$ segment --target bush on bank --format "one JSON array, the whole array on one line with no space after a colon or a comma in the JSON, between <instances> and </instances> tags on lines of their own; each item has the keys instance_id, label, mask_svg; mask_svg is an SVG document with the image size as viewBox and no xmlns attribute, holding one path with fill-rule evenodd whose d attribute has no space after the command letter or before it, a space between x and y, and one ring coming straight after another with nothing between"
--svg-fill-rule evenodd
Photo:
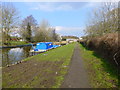
<instances>
[{"instance_id":1,"label":"bush on bank","mask_svg":"<svg viewBox=\"0 0 120 90\"><path fill-rule=\"evenodd\" d=\"M88 48L91 49L100 54L100 55L108 60L109 60L109 62L115 65L115 66L119 64L120 62L120 55L119 57L120 53L120 42L117 41L119 41L118 38L118 33L109 33L111 34L107 34L102 36L98 36L87 39L82 40L79 42Z\"/></svg>"}]
</instances>

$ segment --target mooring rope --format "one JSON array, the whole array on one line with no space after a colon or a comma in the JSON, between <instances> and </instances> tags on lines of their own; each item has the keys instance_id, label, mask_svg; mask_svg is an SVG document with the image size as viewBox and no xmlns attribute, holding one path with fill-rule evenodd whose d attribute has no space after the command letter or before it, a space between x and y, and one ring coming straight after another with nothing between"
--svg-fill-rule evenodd
<instances>
[{"instance_id":1,"label":"mooring rope","mask_svg":"<svg viewBox=\"0 0 120 90\"><path fill-rule=\"evenodd\" d=\"M32 43L31 44L32 48L35 49Z\"/></svg>"}]
</instances>

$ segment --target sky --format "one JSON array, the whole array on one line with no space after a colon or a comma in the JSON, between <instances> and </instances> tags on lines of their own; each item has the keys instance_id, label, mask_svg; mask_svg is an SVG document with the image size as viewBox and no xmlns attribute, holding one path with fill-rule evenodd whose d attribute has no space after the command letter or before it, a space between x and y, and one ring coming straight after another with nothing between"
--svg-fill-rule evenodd
<instances>
[{"instance_id":1,"label":"sky","mask_svg":"<svg viewBox=\"0 0 120 90\"><path fill-rule=\"evenodd\" d=\"M28 16L31 15L36 19L38 24L44 19L48 20L51 26L56 28L56 32L60 34L61 35L69 35L76 36L80 37L85 35L84 32L84 30L88 21L89 18L91 18L90 15L90 13L92 13L94 9L98 7L100 4L100 2L12 2L12 4L16 7L19 12L21 19L22 20Z\"/></svg>"}]
</instances>

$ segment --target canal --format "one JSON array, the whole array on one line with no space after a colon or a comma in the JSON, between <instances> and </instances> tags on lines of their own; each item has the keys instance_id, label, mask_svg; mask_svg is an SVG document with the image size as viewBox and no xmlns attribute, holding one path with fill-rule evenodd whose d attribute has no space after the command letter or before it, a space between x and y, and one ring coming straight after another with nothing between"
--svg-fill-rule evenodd
<instances>
[{"instance_id":1,"label":"canal","mask_svg":"<svg viewBox=\"0 0 120 90\"><path fill-rule=\"evenodd\" d=\"M11 48L6 48L0 49L1 51L0 52L2 52L2 67L9 65L14 64L17 62L22 60L28 57L32 56L30 52L29 52L32 47L30 46L25 46L27 47L23 47Z\"/></svg>"}]
</instances>

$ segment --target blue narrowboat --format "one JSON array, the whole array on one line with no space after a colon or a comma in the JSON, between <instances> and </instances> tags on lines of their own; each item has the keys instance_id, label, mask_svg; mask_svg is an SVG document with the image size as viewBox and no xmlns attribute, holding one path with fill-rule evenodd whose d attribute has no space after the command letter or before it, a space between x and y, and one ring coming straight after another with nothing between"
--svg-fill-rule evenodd
<instances>
[{"instance_id":1,"label":"blue narrowboat","mask_svg":"<svg viewBox=\"0 0 120 90\"><path fill-rule=\"evenodd\" d=\"M41 42L36 44L36 48L34 48L34 51L41 51L39 50L44 51L45 51L49 49L52 49L53 47L53 46L52 42Z\"/></svg>"},{"instance_id":2,"label":"blue narrowboat","mask_svg":"<svg viewBox=\"0 0 120 90\"><path fill-rule=\"evenodd\" d=\"M34 46L32 51L31 49L31 52L44 52L50 49L56 48L60 46L61 45L53 45L53 43L51 42L39 42L41 43L37 43L35 48Z\"/></svg>"},{"instance_id":3,"label":"blue narrowboat","mask_svg":"<svg viewBox=\"0 0 120 90\"><path fill-rule=\"evenodd\" d=\"M53 49L54 48L60 47L60 45L53 45Z\"/></svg>"}]
</instances>

